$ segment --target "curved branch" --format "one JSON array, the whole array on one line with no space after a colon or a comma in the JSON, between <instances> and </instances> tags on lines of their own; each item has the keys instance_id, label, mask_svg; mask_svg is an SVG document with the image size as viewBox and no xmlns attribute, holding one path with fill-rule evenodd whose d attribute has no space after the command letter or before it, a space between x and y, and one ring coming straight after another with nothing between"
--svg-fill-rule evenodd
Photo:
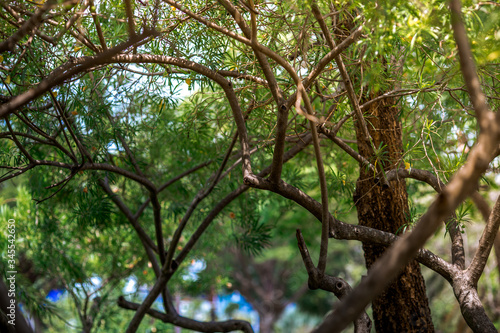
<instances>
[{"instance_id":1,"label":"curved branch","mask_svg":"<svg viewBox=\"0 0 500 333\"><path fill-rule=\"evenodd\" d=\"M412 178L427 183L439 194L445 186L434 174L428 171L412 168L408 170L399 168L401 169L393 169L387 172L386 176L388 181L396 180L400 178ZM448 231L452 242L452 263L462 270L465 269L465 254L462 235L457 224L455 212L452 214L453 220L448 227Z\"/></svg>"},{"instance_id":2,"label":"curved branch","mask_svg":"<svg viewBox=\"0 0 500 333\"><path fill-rule=\"evenodd\" d=\"M176 326L182 327L191 330L202 332L225 332L240 331L248 333L252 333L254 332L249 322L242 320L231 320L216 322L201 322L181 316L177 314L168 314L157 311L157 310L150 309L146 312L152 317L161 320L166 323L170 323ZM121 296L118 300L118 305L122 308L137 311L141 305L127 301Z\"/></svg>"},{"instance_id":3,"label":"curved branch","mask_svg":"<svg viewBox=\"0 0 500 333\"><path fill-rule=\"evenodd\" d=\"M343 150L357 161L362 165L368 167L370 170L375 171L375 167L365 158L362 156L334 134L334 132L328 129L323 125L318 126L318 131L323 134L332 141L336 144Z\"/></svg>"},{"instance_id":4,"label":"curved branch","mask_svg":"<svg viewBox=\"0 0 500 333\"><path fill-rule=\"evenodd\" d=\"M299 250L300 252L309 277L308 282L309 290L321 289L332 293L339 299L341 299L351 292L352 288L346 281L341 278L336 277L321 273L314 265L311 259L305 242L301 232L298 228L296 234ZM372 323L365 311L359 318L354 321L355 333L370 333L372 325Z\"/></svg>"},{"instance_id":5,"label":"curved branch","mask_svg":"<svg viewBox=\"0 0 500 333\"><path fill-rule=\"evenodd\" d=\"M214 207L194 233L175 260L175 268L164 265L160 276L146 298L140 306L131 321L127 329L126 333L130 333L135 332L147 311L151 306L158 296L163 287L169 280L178 267L182 262L195 244L217 215L231 202L238 196L250 187L242 183L238 188L223 199ZM283 155L285 163L306 147L312 140L310 134ZM268 166L257 175L260 177L266 177L271 171L271 166Z\"/></svg>"},{"instance_id":6,"label":"curved branch","mask_svg":"<svg viewBox=\"0 0 500 333\"><path fill-rule=\"evenodd\" d=\"M340 72L347 91L348 96L356 115L357 119L360 123L364 138L363 139L373 147L373 143L371 137L368 131L367 125L360 108L359 103L357 98L350 78L340 54L334 57L335 61ZM336 44L332 37L320 12L319 8L314 1L311 7L313 14L318 22L322 31L326 38L328 45L331 49L335 49Z\"/></svg>"},{"instance_id":7,"label":"curved branch","mask_svg":"<svg viewBox=\"0 0 500 333\"><path fill-rule=\"evenodd\" d=\"M486 170L489 164L494 158L500 139L500 115L488 111L488 114L483 116L489 119L487 126L479 133L478 142L469 155L466 163L454 176L450 182L436 198L411 233L406 234L391 247L373 266L366 279L363 280L332 314L328 316L325 320L314 332L316 333L339 332L355 319L372 300L383 291L386 286L397 276L401 268L418 253L420 248L435 231L441 222L449 216L468 195L474 191L481 176Z\"/></svg>"},{"instance_id":8,"label":"curved branch","mask_svg":"<svg viewBox=\"0 0 500 333\"><path fill-rule=\"evenodd\" d=\"M249 149L248 136L243 115L234 91L231 82L215 71L195 62L179 58L157 55L137 54L139 55L129 54L122 54L111 57L110 59L102 59L101 64L118 62L127 63L148 63L169 64L192 70L211 79L220 85L225 93L231 108L236 123L243 155L243 176L252 173L251 169Z\"/></svg>"},{"instance_id":9,"label":"curved branch","mask_svg":"<svg viewBox=\"0 0 500 333\"><path fill-rule=\"evenodd\" d=\"M483 271L492 248L500 226L500 196L496 202L491 212L487 221L486 226L480 238L478 247L470 264L467 270L467 274L468 274L473 284L476 285Z\"/></svg>"},{"instance_id":10,"label":"curved branch","mask_svg":"<svg viewBox=\"0 0 500 333\"><path fill-rule=\"evenodd\" d=\"M79 58L84 60L77 66L76 65L75 58L57 68L35 87L21 94L14 97L6 103L0 105L0 118L2 118L13 112L19 108L27 104L48 91L52 88L61 84L67 80L78 74L86 71L102 61L108 60L109 58L118 53L123 51L155 34L150 31L145 31L143 34L134 36L127 41L113 48L111 48L95 56Z\"/></svg>"},{"instance_id":11,"label":"curved branch","mask_svg":"<svg viewBox=\"0 0 500 333\"><path fill-rule=\"evenodd\" d=\"M140 184L144 186L149 190L157 191L155 185L148 179L144 177L139 176L134 173L124 169L117 167L113 165L102 163L90 163L88 162L81 165L75 164L70 164L66 163L47 160L34 160L32 163L28 164L23 172L27 171L27 170L37 166L50 166L73 170L85 171L86 170L94 170L107 171L112 172L118 174L135 181ZM7 179L2 179L0 182L5 180Z\"/></svg>"},{"instance_id":12,"label":"curved branch","mask_svg":"<svg viewBox=\"0 0 500 333\"><path fill-rule=\"evenodd\" d=\"M487 222L489 218L491 211L490 207L486 201L478 192L474 192L471 197L483 217L484 221ZM496 237L493 244L497 263L497 269L499 273L498 278L500 283L500 231L497 231Z\"/></svg>"},{"instance_id":13,"label":"curved branch","mask_svg":"<svg viewBox=\"0 0 500 333\"><path fill-rule=\"evenodd\" d=\"M330 236L337 239L354 240L370 243L386 245L390 245L399 240L401 238L393 234L363 226L347 224L338 220L329 213ZM294 201L303 207L316 217L320 222L322 217L322 209L321 204L297 188L282 181L278 184L271 184L268 180L255 176L252 180L251 186L256 188L268 190ZM421 249L417 251L416 259L420 262L444 277L448 281L452 282L452 276L458 271L456 267L448 263L428 250Z\"/></svg>"},{"instance_id":14,"label":"curved branch","mask_svg":"<svg viewBox=\"0 0 500 333\"><path fill-rule=\"evenodd\" d=\"M460 65L469 96L477 117L480 128L483 129L487 127L489 122L492 121L492 116L487 105L485 97L480 88L480 82L476 72L476 67L474 63L472 54L464 25L462 20L461 5L460 0L451 0L450 4L451 20L454 36L458 49Z\"/></svg>"}]
</instances>

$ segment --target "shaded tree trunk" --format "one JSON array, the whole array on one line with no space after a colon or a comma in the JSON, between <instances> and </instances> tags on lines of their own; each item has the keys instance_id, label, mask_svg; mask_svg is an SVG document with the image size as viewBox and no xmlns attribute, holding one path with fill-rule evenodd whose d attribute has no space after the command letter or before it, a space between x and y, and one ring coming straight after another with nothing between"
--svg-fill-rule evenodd
<instances>
[{"instance_id":1,"label":"shaded tree trunk","mask_svg":"<svg viewBox=\"0 0 500 333\"><path fill-rule=\"evenodd\" d=\"M412 261L404 270L396 281L380 296L375 299L372 304L375 328L377 332L433 332L434 330L424 282L419 265L416 261ZM360 165L360 175L357 181L354 199L358 214L359 224L388 232L395 233L406 224L409 212L408 197L404 180L392 181L389 186L383 185L372 171ZM393 104L394 100L386 99L370 105L365 115L370 124L368 127L376 148L383 144L385 153L377 162L382 164L386 171L398 167L405 166L401 159L403 150L401 124L398 118L398 108ZM363 243L366 266L368 270L383 253L387 247L367 243ZM359 153L375 164L370 145L364 141L360 126L356 123L356 131Z\"/></svg>"}]
</instances>

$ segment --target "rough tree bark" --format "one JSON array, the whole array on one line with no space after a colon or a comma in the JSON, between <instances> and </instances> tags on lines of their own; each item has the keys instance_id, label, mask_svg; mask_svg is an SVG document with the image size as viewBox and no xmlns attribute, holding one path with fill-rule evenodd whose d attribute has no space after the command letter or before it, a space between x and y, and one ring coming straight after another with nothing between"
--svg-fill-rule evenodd
<instances>
[{"instance_id":1,"label":"rough tree bark","mask_svg":"<svg viewBox=\"0 0 500 333\"><path fill-rule=\"evenodd\" d=\"M420 267L416 261L412 261L404 270L398 279L379 297L372 302L374 324L377 332L433 332L434 328L429 307L424 280L421 274ZM373 172L360 164L360 175L357 181L354 199L358 214L359 224L388 232L395 233L406 224L409 211L405 180L391 181L388 186L382 183ZM380 162L386 171L402 165L401 159L403 150L401 124L398 118L399 109L393 104L393 100L386 99L376 103L371 104L365 115L370 124L368 128L375 147L379 148L382 143L385 153L378 161L374 161L373 152L370 143L365 141L359 123L355 124L359 153L374 164ZM387 250L385 246L363 243L367 270Z\"/></svg>"}]
</instances>

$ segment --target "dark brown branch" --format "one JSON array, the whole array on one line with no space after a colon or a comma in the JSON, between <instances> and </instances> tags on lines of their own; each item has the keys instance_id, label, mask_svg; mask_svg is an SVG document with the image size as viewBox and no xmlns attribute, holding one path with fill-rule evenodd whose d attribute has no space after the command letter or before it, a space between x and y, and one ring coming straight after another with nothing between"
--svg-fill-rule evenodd
<instances>
[{"instance_id":1,"label":"dark brown branch","mask_svg":"<svg viewBox=\"0 0 500 333\"><path fill-rule=\"evenodd\" d=\"M197 194L193 200L190 206L180 222L178 227L175 231L170 244L167 255L166 263L166 267L170 267L175 253L175 250L180 239L182 233L192 213L199 203L210 194L219 181L222 173L229 159L231 153L237 140L238 135L234 135L232 140L228 148L223 160L220 165L209 187L205 189L201 189Z\"/></svg>"},{"instance_id":2,"label":"dark brown branch","mask_svg":"<svg viewBox=\"0 0 500 333\"><path fill-rule=\"evenodd\" d=\"M330 237L347 240L357 240L363 242L375 244L388 245L392 244L400 238L390 233L362 226L344 223L336 219L330 213L329 217L330 231ZM322 217L322 209L321 204L297 188L290 185L282 181L278 184L272 184L261 177L255 176L252 180L251 186L254 187L271 191L296 202L307 210L312 214L320 221ZM451 282L453 274L458 271L455 266L448 263L428 250L421 249L417 252L416 259L420 262L441 275L447 280Z\"/></svg>"},{"instance_id":3,"label":"dark brown branch","mask_svg":"<svg viewBox=\"0 0 500 333\"><path fill-rule=\"evenodd\" d=\"M118 174L135 181L140 184L144 186L149 190L155 191L155 187L153 183L148 179L144 177L139 176L134 173L124 169L122 169L113 165L102 163L85 163L81 165L45 160L34 160L34 162L28 165L26 168L32 168L36 166L50 166L73 170L85 171L86 170L96 170L107 171L112 172Z\"/></svg>"},{"instance_id":4,"label":"dark brown branch","mask_svg":"<svg viewBox=\"0 0 500 333\"><path fill-rule=\"evenodd\" d=\"M248 333L253 333L253 330L251 326L247 321L239 320L231 320L216 322L201 322L174 314L170 314L162 313L156 310L150 309L146 313L154 318L161 320L166 323L170 323L174 325L191 330L202 332L223 332L240 331ZM122 308L137 311L141 305L127 301L122 296L118 300L118 305Z\"/></svg>"},{"instance_id":5,"label":"dark brown branch","mask_svg":"<svg viewBox=\"0 0 500 333\"><path fill-rule=\"evenodd\" d=\"M7 117L6 122L7 126L14 142L23 155L31 162L29 163L34 163L34 161L33 157L29 154L25 148L18 140L12 129L9 119Z\"/></svg>"},{"instance_id":6,"label":"dark brown branch","mask_svg":"<svg viewBox=\"0 0 500 333\"><path fill-rule=\"evenodd\" d=\"M23 313L20 309L17 303L15 305L15 326L5 323L6 328L1 321L0 324L0 328L5 328L10 329L6 333L15 332L29 333L33 332L30 326L26 320ZM1 316L5 318L5 314L9 313L8 308L11 304L12 298L8 297L9 293L9 287L5 284L4 279L3 273L0 279L0 308L2 312Z\"/></svg>"},{"instance_id":7,"label":"dark brown branch","mask_svg":"<svg viewBox=\"0 0 500 333\"><path fill-rule=\"evenodd\" d=\"M276 133L275 146L273 154L273 169L269 177L273 181L277 181L281 176L283 161L283 157L285 146L285 141L287 124L289 107L286 104L281 90L278 85L277 81L267 59L261 51L252 43L252 47L266 78L273 97L276 102L278 110L278 115L276 127ZM255 36L253 36L253 32L256 31L256 27L249 28L237 9L230 1L224 0L218 0L232 16L246 37L246 38L251 39L256 43L257 41ZM255 25L255 13L253 13L252 25Z\"/></svg>"},{"instance_id":8,"label":"dark brown branch","mask_svg":"<svg viewBox=\"0 0 500 333\"><path fill-rule=\"evenodd\" d=\"M88 57L84 57L78 65L72 60L54 70L47 78L43 80L35 87L19 95L14 97L8 102L0 105L0 118L2 118L37 98L48 91L52 88L62 83L76 75L84 72L102 62L104 62L118 53L128 48L153 35L152 31L147 31L142 34L132 37L127 41L115 47L101 53L95 56Z\"/></svg>"},{"instance_id":9,"label":"dark brown branch","mask_svg":"<svg viewBox=\"0 0 500 333\"><path fill-rule=\"evenodd\" d=\"M364 140L372 146L373 144L364 118L359 105L358 100L353 87L352 82L348 74L345 66L339 53L334 58L340 72L347 91L348 96L354 111L357 119L361 126L362 131L364 136ZM337 46L331 35L324 21L317 4L313 2L311 8L314 15L319 24L322 31L326 38L329 47L333 50Z\"/></svg>"},{"instance_id":10,"label":"dark brown branch","mask_svg":"<svg viewBox=\"0 0 500 333\"><path fill-rule=\"evenodd\" d=\"M489 218L491 211L490 207L486 201L478 192L474 192L471 197L476 206L479 210L485 222L487 222ZM498 231L494 241L494 249L496 258L499 283L500 281L500 231Z\"/></svg>"},{"instance_id":11,"label":"dark brown branch","mask_svg":"<svg viewBox=\"0 0 500 333\"><path fill-rule=\"evenodd\" d=\"M321 155L316 127L316 119L313 114L312 106L309 98L301 80L296 72L288 62L278 54L263 45L258 43L256 33L257 28L256 25L255 13L252 12L252 27L250 44L256 53L263 53L272 58L287 71L294 81L297 87L297 91L295 105L297 112L302 114L309 119L319 179L320 183L323 212L323 221L327 220L328 212L328 199L325 175ZM282 126L278 134L282 135L276 139L277 152L273 158L273 168L279 172L272 174L271 182L276 182L281 174L282 162L282 149L284 149L285 133L288 121L284 114L278 116L278 126ZM328 224L325 222L322 228L321 247L318 268L323 272L326 264L328 240ZM244 164L244 182L250 184L255 177L252 173L250 168L247 169ZM175 3L173 5L207 26L212 25L204 19L183 9ZM306 113L301 112L301 99L303 99L305 104ZM253 8L253 2L250 6Z\"/></svg>"},{"instance_id":12,"label":"dark brown branch","mask_svg":"<svg viewBox=\"0 0 500 333\"><path fill-rule=\"evenodd\" d=\"M35 164L28 164L28 165L17 172L7 175L5 174L0 177L0 183L4 182L8 180L16 177L28 171L36 166ZM7 173L7 174L11 172L11 171ZM2 167L0 167L0 168L4 168Z\"/></svg>"},{"instance_id":13,"label":"dark brown branch","mask_svg":"<svg viewBox=\"0 0 500 333\"><path fill-rule=\"evenodd\" d=\"M243 73L237 71L225 70L218 70L217 73L225 77L232 77L238 79L242 79L260 84L268 88L269 84L266 80L256 76Z\"/></svg>"},{"instance_id":14,"label":"dark brown branch","mask_svg":"<svg viewBox=\"0 0 500 333\"><path fill-rule=\"evenodd\" d=\"M44 132L34 124L30 121L26 115L21 116L19 112L14 112L14 113L18 118L19 119L30 128L40 135L42 136L51 142L51 145L59 149L64 154L70 158L74 163L77 163L77 160L73 153L69 151L65 148L53 137Z\"/></svg>"},{"instance_id":15,"label":"dark brown branch","mask_svg":"<svg viewBox=\"0 0 500 333\"><path fill-rule=\"evenodd\" d=\"M328 129L323 125L319 125L321 126L318 126L318 131L323 134L331 140L336 144L343 150L361 164L369 168L370 170L375 171L375 167L365 158L362 156L348 145L345 143L335 135L332 133L334 132Z\"/></svg>"},{"instance_id":16,"label":"dark brown branch","mask_svg":"<svg viewBox=\"0 0 500 333\"><path fill-rule=\"evenodd\" d=\"M28 138L34 141L33 143L37 143L42 144L54 146L54 144L50 142L39 138L33 135L26 133L19 132L17 131L13 131L13 134L17 136ZM13 139L11 133L3 132L4 133L0 133L0 138L8 138Z\"/></svg>"},{"instance_id":17,"label":"dark brown branch","mask_svg":"<svg viewBox=\"0 0 500 333\"><path fill-rule=\"evenodd\" d=\"M478 138L478 142L469 155L466 164L458 171L450 182L436 198L412 232L407 234L394 244L373 266L367 278L363 280L332 314L315 330L316 333L339 332L361 312L368 304L374 298L394 279L405 264L415 256L419 249L438 227L439 222L448 217L468 195L474 191L480 177L486 170L488 165L495 156L500 139L500 116L490 111L487 106L480 88L471 55L466 34L461 19L460 4L459 0L452 0L451 4L452 18L452 24L460 55L461 67L471 100L477 115L481 131ZM479 323L464 316L472 328L483 332L496 330L487 317Z\"/></svg>"},{"instance_id":18,"label":"dark brown branch","mask_svg":"<svg viewBox=\"0 0 500 333\"><path fill-rule=\"evenodd\" d=\"M6 40L0 43L0 53L8 51L12 52L19 41L25 36L31 33L35 29L42 23L42 16L49 10L57 5L57 0L49 0L44 3L42 7L37 10L34 15L33 15L21 26L17 32L12 35ZM78 1L74 0L71 3L75 3Z\"/></svg>"},{"instance_id":19,"label":"dark brown branch","mask_svg":"<svg viewBox=\"0 0 500 333\"><path fill-rule=\"evenodd\" d=\"M344 298L352 289L346 281L340 278L331 276L320 272L314 265L310 257L307 246L299 229L298 228L296 234L299 250L300 252L309 277L308 282L309 289L313 290L320 289L331 292L339 299ZM355 333L369 333L371 329L372 323L365 311L359 318L354 321Z\"/></svg>"},{"instance_id":20,"label":"dark brown branch","mask_svg":"<svg viewBox=\"0 0 500 333\"><path fill-rule=\"evenodd\" d=\"M64 35L73 25L81 15L80 13L83 13L89 5L89 0L84 0L81 4L80 10L73 14L71 18L65 22L64 26L58 33L55 38L56 41L59 41ZM60 25L56 22L52 23L50 19L48 22L54 25ZM78 38L74 36L77 33L73 33L73 35L77 40Z\"/></svg>"},{"instance_id":21,"label":"dark brown branch","mask_svg":"<svg viewBox=\"0 0 500 333\"><path fill-rule=\"evenodd\" d=\"M145 248L149 248L158 253L158 249L154 243L144 230L138 223L136 219L130 210L116 193L114 193L109 186L104 180L100 179L99 184L103 190L107 193L110 198L124 215L131 224L136 231L141 241L145 246ZM155 261L151 261L152 263Z\"/></svg>"}]
</instances>

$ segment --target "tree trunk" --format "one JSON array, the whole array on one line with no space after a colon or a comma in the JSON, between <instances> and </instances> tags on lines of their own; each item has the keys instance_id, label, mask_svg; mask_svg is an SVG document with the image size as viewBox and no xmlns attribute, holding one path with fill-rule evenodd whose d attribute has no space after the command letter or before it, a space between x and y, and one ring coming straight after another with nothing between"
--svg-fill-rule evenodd
<instances>
[{"instance_id":1,"label":"tree trunk","mask_svg":"<svg viewBox=\"0 0 500 333\"><path fill-rule=\"evenodd\" d=\"M389 286L384 293L372 302L374 322L377 332L433 332L434 330L424 282L419 265L416 261L412 261L404 270L397 280ZM406 224L409 211L405 180L392 181L389 186L383 185L377 178L373 171L367 170L365 166L360 166L360 175L357 181L354 199L358 214L359 224L365 226L393 233L402 232L402 227ZM403 150L401 124L398 118L398 109L390 98L372 104L366 112L366 118L369 122L368 127L376 148L385 145L385 153L376 163L381 163L386 171L398 167L404 167L404 163L401 159ZM368 270L383 253L387 247L367 243L363 243L366 265ZM359 153L375 164L370 145L364 141L360 126L356 123L356 131Z\"/></svg>"}]
</instances>

